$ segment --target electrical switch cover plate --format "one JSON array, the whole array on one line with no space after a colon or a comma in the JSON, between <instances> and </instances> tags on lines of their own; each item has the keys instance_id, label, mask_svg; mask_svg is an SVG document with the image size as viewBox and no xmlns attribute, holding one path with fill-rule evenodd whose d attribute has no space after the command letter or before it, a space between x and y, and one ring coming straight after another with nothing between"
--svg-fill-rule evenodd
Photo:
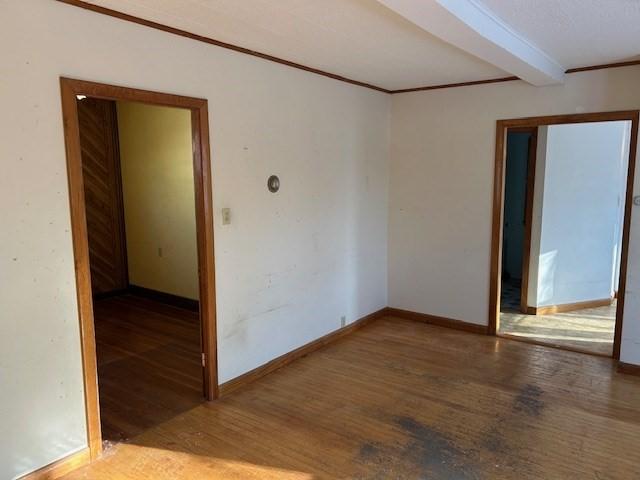
<instances>
[{"instance_id":1,"label":"electrical switch cover plate","mask_svg":"<svg viewBox=\"0 0 640 480\"><path fill-rule=\"evenodd\" d=\"M222 208L222 223L223 225L227 225L231 223L231 219L230 208Z\"/></svg>"}]
</instances>

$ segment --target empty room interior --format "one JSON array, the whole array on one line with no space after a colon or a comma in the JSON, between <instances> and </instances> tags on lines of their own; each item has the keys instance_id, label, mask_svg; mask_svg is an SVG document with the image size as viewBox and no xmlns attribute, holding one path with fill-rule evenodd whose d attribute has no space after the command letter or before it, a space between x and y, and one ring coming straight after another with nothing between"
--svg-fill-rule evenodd
<instances>
[{"instance_id":1,"label":"empty room interior","mask_svg":"<svg viewBox=\"0 0 640 480\"><path fill-rule=\"evenodd\" d=\"M428 479L432 480L545 479L630 480L640 478L640 175L636 166L640 104L640 3L627 0L242 0L0 0L0 87L3 173L0 177L0 480L118 479Z\"/></svg>"}]
</instances>

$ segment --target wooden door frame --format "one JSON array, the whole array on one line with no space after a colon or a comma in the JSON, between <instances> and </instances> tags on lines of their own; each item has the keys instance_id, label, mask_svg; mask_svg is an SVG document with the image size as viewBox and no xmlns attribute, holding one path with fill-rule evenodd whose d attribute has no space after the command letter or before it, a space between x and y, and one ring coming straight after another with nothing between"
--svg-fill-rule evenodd
<instances>
[{"instance_id":1,"label":"wooden door frame","mask_svg":"<svg viewBox=\"0 0 640 480\"><path fill-rule=\"evenodd\" d=\"M506 164L506 140L508 130L572 123L582 123L612 121L631 121L631 130L625 201L625 205L619 278L619 288L613 350L613 359L619 360L620 352L625 295L629 245L629 239L633 198L633 190L638 136L639 110L620 111L559 115L498 120L496 128L496 148L495 152L491 252L489 305L488 320L488 334L497 335L499 330L500 310L502 239L502 226L504 210L504 188Z\"/></svg>"},{"instance_id":2,"label":"wooden door frame","mask_svg":"<svg viewBox=\"0 0 640 480\"><path fill-rule=\"evenodd\" d=\"M155 105L188 109L191 113L192 143L194 172L196 225L199 281L201 337L203 353L203 373L204 395L207 400L218 398L214 252L212 191L207 100L60 77L70 208L80 330L88 445L92 460L99 456L102 449L93 309L81 154L77 105L77 96L82 95L109 100L129 101Z\"/></svg>"}]
</instances>

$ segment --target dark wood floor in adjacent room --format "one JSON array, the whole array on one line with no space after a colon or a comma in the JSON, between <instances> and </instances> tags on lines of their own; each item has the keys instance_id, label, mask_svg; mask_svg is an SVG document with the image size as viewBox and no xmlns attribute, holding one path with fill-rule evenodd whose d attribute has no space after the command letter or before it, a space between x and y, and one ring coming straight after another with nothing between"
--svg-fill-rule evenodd
<instances>
[{"instance_id":1,"label":"dark wood floor in adjacent room","mask_svg":"<svg viewBox=\"0 0 640 480\"><path fill-rule=\"evenodd\" d=\"M203 402L200 332L198 313L132 295L124 295L95 301L94 306L100 406L103 439L110 442L127 440L194 407Z\"/></svg>"},{"instance_id":2,"label":"dark wood floor in adjacent room","mask_svg":"<svg viewBox=\"0 0 640 480\"><path fill-rule=\"evenodd\" d=\"M319 479L323 478L464 480L473 479L609 479L630 480L640 477L640 378L615 373L612 360L503 339L466 333L395 318L386 317L215 402L199 404L108 450L102 459L64 478L71 479Z\"/></svg>"}]
</instances>

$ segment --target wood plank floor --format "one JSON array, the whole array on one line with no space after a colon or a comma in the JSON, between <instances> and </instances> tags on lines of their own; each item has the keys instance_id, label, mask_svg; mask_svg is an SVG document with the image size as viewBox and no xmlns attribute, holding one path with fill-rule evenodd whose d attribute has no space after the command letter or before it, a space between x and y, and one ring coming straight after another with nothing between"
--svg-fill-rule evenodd
<instances>
[{"instance_id":1,"label":"wood plank floor","mask_svg":"<svg viewBox=\"0 0 640 480\"><path fill-rule=\"evenodd\" d=\"M127 440L156 425L164 422L202 403L203 397L199 318L197 312L193 312L132 295L124 295L95 301L94 308L98 370L99 393L103 439L110 442Z\"/></svg>"},{"instance_id":2,"label":"wood plank floor","mask_svg":"<svg viewBox=\"0 0 640 480\"><path fill-rule=\"evenodd\" d=\"M64 478L71 479L408 479L453 480L484 479L563 479L630 480L640 478L640 378L615 373L610 359L547 348L501 338L477 335L395 318L386 317L215 402L200 404L108 450L102 459Z\"/></svg>"},{"instance_id":3,"label":"wood plank floor","mask_svg":"<svg viewBox=\"0 0 640 480\"><path fill-rule=\"evenodd\" d=\"M507 336L516 337L525 341L599 355L612 356L615 331L617 303L615 299L611 305L601 307L584 309L568 312L543 315L534 315L524 314L520 312L521 290L521 279L503 279L501 290L501 300L499 334Z\"/></svg>"},{"instance_id":4,"label":"wood plank floor","mask_svg":"<svg viewBox=\"0 0 640 480\"><path fill-rule=\"evenodd\" d=\"M616 315L616 301L612 305L569 312L541 315L529 315L513 311L501 311L500 316L500 334L511 335L563 348L568 348L608 356L613 356L613 349Z\"/></svg>"}]
</instances>

